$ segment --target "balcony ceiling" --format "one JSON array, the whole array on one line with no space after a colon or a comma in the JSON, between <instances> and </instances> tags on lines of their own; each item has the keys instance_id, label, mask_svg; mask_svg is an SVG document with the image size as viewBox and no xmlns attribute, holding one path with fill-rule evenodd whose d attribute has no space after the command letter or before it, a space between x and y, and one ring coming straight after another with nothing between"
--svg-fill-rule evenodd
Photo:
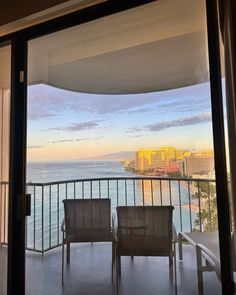
<instances>
[{"instance_id":1,"label":"balcony ceiling","mask_svg":"<svg viewBox=\"0 0 236 295\"><path fill-rule=\"evenodd\" d=\"M206 35L205 9L203 0L160 0L144 6L87 23L30 41L29 46L29 84L42 83L52 85L56 87L81 92L103 94L124 94L141 93L164 90L182 87L207 81L209 77L208 69Z\"/></svg>"}]
</instances>

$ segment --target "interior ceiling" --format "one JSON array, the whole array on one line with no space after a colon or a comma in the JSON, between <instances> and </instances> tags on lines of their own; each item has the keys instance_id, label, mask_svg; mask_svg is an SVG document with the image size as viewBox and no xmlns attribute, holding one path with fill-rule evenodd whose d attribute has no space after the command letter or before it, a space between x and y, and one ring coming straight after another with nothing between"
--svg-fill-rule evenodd
<instances>
[{"instance_id":1,"label":"interior ceiling","mask_svg":"<svg viewBox=\"0 0 236 295\"><path fill-rule=\"evenodd\" d=\"M0 37L32 26L46 21L72 12L77 11L96 4L107 1L108 0L49 0L34 1L24 0L22 1L14 1L14 11L12 8L13 4L12 1L0 1L0 9L1 13L0 24Z\"/></svg>"},{"instance_id":2,"label":"interior ceiling","mask_svg":"<svg viewBox=\"0 0 236 295\"><path fill-rule=\"evenodd\" d=\"M138 93L164 90L187 86L209 80L209 74L207 56L205 10L203 0L160 0L153 3L78 26L30 41L29 46L29 83L45 83L57 87L80 92L106 94L121 94Z\"/></svg>"}]
</instances>

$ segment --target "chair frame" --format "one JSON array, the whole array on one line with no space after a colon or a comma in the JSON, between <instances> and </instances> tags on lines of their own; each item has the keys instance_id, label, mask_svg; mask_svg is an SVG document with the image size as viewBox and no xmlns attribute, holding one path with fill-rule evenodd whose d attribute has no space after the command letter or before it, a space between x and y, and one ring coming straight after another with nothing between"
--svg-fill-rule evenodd
<instances>
[{"instance_id":1,"label":"chair frame","mask_svg":"<svg viewBox=\"0 0 236 295\"><path fill-rule=\"evenodd\" d=\"M117 295L119 292L119 283L121 276L121 256L131 256L132 261L134 257L135 256L159 256L161 257L162 255L153 254L142 252L139 253L141 254L133 253L122 254L120 253L119 244L119 221L117 215L114 223L115 243L115 252L116 274L116 281ZM175 294L177 294L177 275L176 254L176 241L177 243L176 233L174 225L172 227L171 241L172 239L171 245L171 249L169 257L169 276L172 281L173 281L175 288ZM148 206L118 206L117 208L124 207L139 208L143 208L148 207ZM172 209L173 211L174 207L172 206L149 206L149 207L157 207L159 208L164 207L168 207Z\"/></svg>"},{"instance_id":2,"label":"chair frame","mask_svg":"<svg viewBox=\"0 0 236 295\"><path fill-rule=\"evenodd\" d=\"M221 280L221 272L220 261L219 257L217 257L216 253L207 248L207 241L206 243L197 241L197 238L194 239L191 235L193 233L184 232L180 232L178 236L179 254L179 259L183 261L183 240L186 240L191 245L195 248L196 256L197 271L198 289L198 294L200 295L204 295L203 274L205 272L210 272L215 271L216 275L220 282ZM218 237L218 232L199 232L198 234L199 236L204 235L209 239L211 239L212 235L217 235ZM232 246L234 245L233 240L234 237L232 235ZM233 271L235 271L235 267L233 264ZM215 242L219 245L219 241ZM203 258L205 262L203 265Z\"/></svg>"},{"instance_id":3,"label":"chair frame","mask_svg":"<svg viewBox=\"0 0 236 295\"><path fill-rule=\"evenodd\" d=\"M70 264L70 244L73 243L83 243L90 242L93 246L93 242L111 242L112 244L112 254L111 273L111 279L113 283L114 268L115 264L115 245L114 232L113 228L114 218L112 218L111 229L110 227L111 233L110 238L108 239L101 240L91 239L80 241L72 242L67 240L66 237L66 228L65 217L62 222L61 228L62 234L62 274L61 276L62 284L64 284L64 273L65 253L65 244L66 246L66 260L67 264ZM103 201L105 200L110 202L110 199L106 198L101 198L97 199L66 199L62 201L64 204L68 201L79 202L82 204L84 202L91 202L95 201L96 202ZM111 212L111 205L110 207L110 214ZM64 211L65 213L65 208Z\"/></svg>"}]
</instances>

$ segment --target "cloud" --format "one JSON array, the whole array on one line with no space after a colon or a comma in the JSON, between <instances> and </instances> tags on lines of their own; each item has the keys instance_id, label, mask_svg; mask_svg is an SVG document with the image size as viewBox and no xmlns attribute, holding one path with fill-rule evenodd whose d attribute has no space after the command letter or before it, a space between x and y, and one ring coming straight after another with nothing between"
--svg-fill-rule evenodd
<instances>
[{"instance_id":1,"label":"cloud","mask_svg":"<svg viewBox=\"0 0 236 295\"><path fill-rule=\"evenodd\" d=\"M153 113L162 112L175 113L196 112L200 111L205 110L207 111L211 109L211 103L209 95L204 94L206 95L202 96L199 96L199 98L193 97L188 96L188 97L167 98L157 102L138 108L134 108L127 110L119 111L119 113L131 115L147 113Z\"/></svg>"},{"instance_id":2,"label":"cloud","mask_svg":"<svg viewBox=\"0 0 236 295\"><path fill-rule=\"evenodd\" d=\"M70 126L66 127L65 130L72 131L79 131L87 129L92 129L97 127L98 125L99 124L95 121L86 121L88 122L75 123Z\"/></svg>"},{"instance_id":3,"label":"cloud","mask_svg":"<svg viewBox=\"0 0 236 295\"><path fill-rule=\"evenodd\" d=\"M74 142L87 141L92 140L90 141L94 141L104 138L103 136L98 136L100 137L89 137L83 138L69 139L65 139L57 140L49 142L47 143L52 144L61 143Z\"/></svg>"},{"instance_id":4,"label":"cloud","mask_svg":"<svg viewBox=\"0 0 236 295\"><path fill-rule=\"evenodd\" d=\"M128 137L134 138L137 138L145 136L147 134L142 134L138 135L134 135Z\"/></svg>"},{"instance_id":5,"label":"cloud","mask_svg":"<svg viewBox=\"0 0 236 295\"><path fill-rule=\"evenodd\" d=\"M164 111L173 113L198 112L203 110L206 111L210 111L211 109L211 101L209 95L203 96L202 97L200 94L198 98L194 97L183 97L181 101L181 99L172 99L168 101L164 101L159 104L155 106L154 111Z\"/></svg>"},{"instance_id":6,"label":"cloud","mask_svg":"<svg viewBox=\"0 0 236 295\"><path fill-rule=\"evenodd\" d=\"M32 111L28 111L28 119L30 120L34 120L50 118L54 117L58 114L56 114L47 110L41 109L39 108L37 111L33 110Z\"/></svg>"},{"instance_id":7,"label":"cloud","mask_svg":"<svg viewBox=\"0 0 236 295\"><path fill-rule=\"evenodd\" d=\"M132 133L144 131L155 132L174 127L178 127L194 125L212 121L212 118L210 113L202 113L204 114L199 114L195 116L187 117L174 120L165 121L163 122L159 122L143 126L144 127L134 127L127 130L127 132Z\"/></svg>"},{"instance_id":8,"label":"cloud","mask_svg":"<svg viewBox=\"0 0 236 295\"><path fill-rule=\"evenodd\" d=\"M149 131L158 131L173 127L187 126L192 125L208 122L209 122L212 120L210 112L205 114L200 114L195 116L182 118L174 120L162 122L159 122L152 124L146 126L145 129Z\"/></svg>"},{"instance_id":9,"label":"cloud","mask_svg":"<svg viewBox=\"0 0 236 295\"><path fill-rule=\"evenodd\" d=\"M80 93L63 90L50 86L41 84L37 85L32 85L28 87L28 95L29 99L28 108L28 115L30 119L50 118L59 115L65 111L82 112L87 112L102 116L114 113L139 113L155 111L159 109L168 110L169 112L178 111L196 111L208 108L210 104L209 83L203 83L197 85L166 91L148 93L120 95L104 95Z\"/></svg>"},{"instance_id":10,"label":"cloud","mask_svg":"<svg viewBox=\"0 0 236 295\"><path fill-rule=\"evenodd\" d=\"M85 121L87 122L74 123L69 126L65 127L54 127L43 130L42 131L58 130L59 131L79 131L91 129L96 128L98 125L97 121Z\"/></svg>"},{"instance_id":11,"label":"cloud","mask_svg":"<svg viewBox=\"0 0 236 295\"><path fill-rule=\"evenodd\" d=\"M32 146L27 146L28 149L35 149L42 148L45 146L39 145L30 145Z\"/></svg>"},{"instance_id":12,"label":"cloud","mask_svg":"<svg viewBox=\"0 0 236 295\"><path fill-rule=\"evenodd\" d=\"M126 132L131 133L140 132L145 130L145 128L141 127L134 127L127 129Z\"/></svg>"},{"instance_id":13,"label":"cloud","mask_svg":"<svg viewBox=\"0 0 236 295\"><path fill-rule=\"evenodd\" d=\"M68 139L64 140L56 140L48 143L56 144L54 143L61 143L72 142L75 140L73 139Z\"/></svg>"},{"instance_id":14,"label":"cloud","mask_svg":"<svg viewBox=\"0 0 236 295\"><path fill-rule=\"evenodd\" d=\"M83 138L79 138L74 140L77 141L82 141L93 140L91 141L102 139L105 137L103 136L98 136L97 137Z\"/></svg>"}]
</instances>

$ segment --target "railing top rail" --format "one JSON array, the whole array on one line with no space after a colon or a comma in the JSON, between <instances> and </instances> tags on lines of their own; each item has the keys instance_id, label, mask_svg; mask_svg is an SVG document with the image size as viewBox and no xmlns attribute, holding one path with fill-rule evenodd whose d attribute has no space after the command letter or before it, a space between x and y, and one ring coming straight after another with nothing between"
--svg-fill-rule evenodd
<instances>
[{"instance_id":1,"label":"railing top rail","mask_svg":"<svg viewBox=\"0 0 236 295\"><path fill-rule=\"evenodd\" d=\"M57 181L40 183L36 182L37 183L31 182L27 183L28 186L43 186L56 185L69 183L84 182L93 182L100 181L125 180L153 180L172 181L186 181L205 182L215 182L215 179L205 179L181 177L169 177L149 176L139 176L131 177L133 176L129 177L115 177L95 178L84 178L68 180Z\"/></svg>"}]
</instances>

